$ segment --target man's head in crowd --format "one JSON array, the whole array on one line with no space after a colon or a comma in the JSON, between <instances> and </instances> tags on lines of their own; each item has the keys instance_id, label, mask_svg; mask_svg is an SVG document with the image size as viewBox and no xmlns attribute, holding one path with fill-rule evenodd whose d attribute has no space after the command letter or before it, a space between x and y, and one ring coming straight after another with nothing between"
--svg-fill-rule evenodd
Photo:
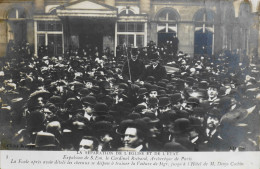
<instances>
[{"instance_id":1,"label":"man's head in crowd","mask_svg":"<svg viewBox=\"0 0 260 169\"><path fill-rule=\"evenodd\" d=\"M138 48L132 48L131 51L131 57L132 61L136 61L138 58Z\"/></svg>"},{"instance_id":2,"label":"man's head in crowd","mask_svg":"<svg viewBox=\"0 0 260 169\"><path fill-rule=\"evenodd\" d=\"M143 134L140 129L139 129L135 127L127 127L124 134L123 142L125 147L135 148L143 144L144 138L143 139Z\"/></svg>"},{"instance_id":3,"label":"man's head in crowd","mask_svg":"<svg viewBox=\"0 0 260 169\"><path fill-rule=\"evenodd\" d=\"M148 128L146 123L144 120L140 119L137 119L133 121L127 124L127 125L125 128L123 135L123 143L124 147L127 147L133 149L142 149L142 147L145 143L145 137L148 132Z\"/></svg>"},{"instance_id":4,"label":"man's head in crowd","mask_svg":"<svg viewBox=\"0 0 260 169\"><path fill-rule=\"evenodd\" d=\"M217 97L218 96L218 92L217 87L213 86L209 86L207 92L209 99L212 99Z\"/></svg>"},{"instance_id":5,"label":"man's head in crowd","mask_svg":"<svg viewBox=\"0 0 260 169\"><path fill-rule=\"evenodd\" d=\"M96 138L92 136L83 136L83 137L80 142L79 145L79 151L96 151L98 147L98 143L99 145L97 138Z\"/></svg>"},{"instance_id":6,"label":"man's head in crowd","mask_svg":"<svg viewBox=\"0 0 260 169\"><path fill-rule=\"evenodd\" d=\"M159 107L158 109L160 113L164 113L170 110L171 110L171 105L170 101L168 97L163 97L159 98L158 108Z\"/></svg>"},{"instance_id":7,"label":"man's head in crowd","mask_svg":"<svg viewBox=\"0 0 260 169\"><path fill-rule=\"evenodd\" d=\"M151 90L149 94L150 98L157 98L158 94L157 90Z\"/></svg>"}]
</instances>

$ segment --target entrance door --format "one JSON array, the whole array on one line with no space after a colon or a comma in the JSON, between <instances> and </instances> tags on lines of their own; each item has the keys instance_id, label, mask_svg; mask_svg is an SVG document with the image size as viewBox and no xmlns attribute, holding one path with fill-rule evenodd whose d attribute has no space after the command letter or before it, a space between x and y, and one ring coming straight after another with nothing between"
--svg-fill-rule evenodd
<instances>
[{"instance_id":1,"label":"entrance door","mask_svg":"<svg viewBox=\"0 0 260 169\"><path fill-rule=\"evenodd\" d=\"M8 29L9 36L9 40L13 40L18 44L24 41L26 41L27 37L26 38L27 34L26 23L25 21L10 21L8 22L9 26L8 27L9 31Z\"/></svg>"},{"instance_id":2,"label":"entrance door","mask_svg":"<svg viewBox=\"0 0 260 169\"><path fill-rule=\"evenodd\" d=\"M195 32L195 39L194 52L195 54L199 54L211 56L212 52L212 45L213 37L213 33L207 30L207 28L203 33L203 29L201 29Z\"/></svg>"},{"instance_id":3,"label":"entrance door","mask_svg":"<svg viewBox=\"0 0 260 169\"><path fill-rule=\"evenodd\" d=\"M175 35L176 37L176 32L172 31L174 32L167 32L169 33L161 32L162 31L158 32L158 45L163 45L167 43L167 41L173 41L174 37Z\"/></svg>"},{"instance_id":4,"label":"entrance door","mask_svg":"<svg viewBox=\"0 0 260 169\"><path fill-rule=\"evenodd\" d=\"M92 34L81 34L79 37L79 44L80 48L85 48L86 46L87 45L88 45L93 48L98 47L99 51L102 51L103 47L103 34L94 33Z\"/></svg>"}]
</instances>

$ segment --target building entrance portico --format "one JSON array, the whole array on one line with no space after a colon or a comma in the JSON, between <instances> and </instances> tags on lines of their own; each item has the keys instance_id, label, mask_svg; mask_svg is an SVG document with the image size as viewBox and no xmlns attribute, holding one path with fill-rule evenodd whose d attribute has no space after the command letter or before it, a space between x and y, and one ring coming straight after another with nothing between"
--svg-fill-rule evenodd
<instances>
[{"instance_id":1,"label":"building entrance portico","mask_svg":"<svg viewBox=\"0 0 260 169\"><path fill-rule=\"evenodd\" d=\"M75 49L80 48L82 49L87 47L85 46L97 47L101 51L105 48L110 47L108 48L113 48L114 44L112 39L109 43L107 41L108 37L114 37L115 24L115 20L109 19L105 20L101 18L95 19L90 18L74 17L66 17L62 20L64 31L64 39L65 47L66 49L70 48Z\"/></svg>"}]
</instances>

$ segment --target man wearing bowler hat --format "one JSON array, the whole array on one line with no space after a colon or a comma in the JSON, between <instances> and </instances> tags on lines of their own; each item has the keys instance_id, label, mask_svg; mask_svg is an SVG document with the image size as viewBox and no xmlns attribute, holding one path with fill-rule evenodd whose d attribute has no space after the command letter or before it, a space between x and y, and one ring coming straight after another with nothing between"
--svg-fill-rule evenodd
<instances>
[{"instance_id":1,"label":"man wearing bowler hat","mask_svg":"<svg viewBox=\"0 0 260 169\"><path fill-rule=\"evenodd\" d=\"M195 150L195 146L191 141L190 139L191 133L190 133L193 129L189 120L190 119L184 118L179 118L174 121L174 124L172 128L170 128L171 135L172 137L172 141L165 144L163 148L164 151L193 151Z\"/></svg>"},{"instance_id":2,"label":"man wearing bowler hat","mask_svg":"<svg viewBox=\"0 0 260 169\"><path fill-rule=\"evenodd\" d=\"M147 77L152 76L154 77L156 82L157 82L165 78L166 78L167 74L165 67L160 64L160 57L158 53L154 53L152 56L150 62L151 60L151 65L147 67L145 72L142 77L142 80L146 80Z\"/></svg>"},{"instance_id":3,"label":"man wearing bowler hat","mask_svg":"<svg viewBox=\"0 0 260 169\"><path fill-rule=\"evenodd\" d=\"M96 135L98 139L100 144L99 143L98 150L101 151L110 151L114 150L112 146L113 146L112 143L114 135L113 126L111 122L105 121L99 121L95 123L94 126L96 133Z\"/></svg>"}]
</instances>

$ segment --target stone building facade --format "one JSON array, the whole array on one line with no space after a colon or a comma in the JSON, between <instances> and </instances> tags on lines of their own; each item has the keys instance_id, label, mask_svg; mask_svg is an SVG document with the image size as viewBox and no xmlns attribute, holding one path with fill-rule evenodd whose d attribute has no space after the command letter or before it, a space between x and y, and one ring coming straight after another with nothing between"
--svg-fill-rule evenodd
<instances>
[{"instance_id":1,"label":"stone building facade","mask_svg":"<svg viewBox=\"0 0 260 169\"><path fill-rule=\"evenodd\" d=\"M54 54L61 55L69 48L84 48L86 44L97 46L101 49L109 48L115 50L116 46L124 44L131 46L145 47L149 41L153 41L159 45L167 41L171 41L174 36L178 37L179 43L179 50L192 55L205 53L209 55L214 54L224 49L235 50L241 53L244 52L250 56L257 56L260 52L259 46L260 36L259 21L260 16L259 12L260 6L259 0L244 1L238 0L221 0L217 1L213 0L164 0L21 0L2 0L0 7L0 56L5 56L7 44L12 40L18 43L22 41L28 42L34 46L35 56L39 46L46 45L53 47Z\"/></svg>"}]
</instances>

